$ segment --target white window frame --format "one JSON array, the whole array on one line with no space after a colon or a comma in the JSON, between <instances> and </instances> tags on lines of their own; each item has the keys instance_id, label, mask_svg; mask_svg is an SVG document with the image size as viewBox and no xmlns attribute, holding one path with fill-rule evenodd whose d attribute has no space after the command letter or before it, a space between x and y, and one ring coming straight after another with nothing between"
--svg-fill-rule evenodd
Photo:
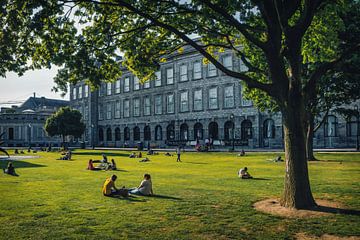
<instances>
[{"instance_id":1,"label":"white window frame","mask_svg":"<svg viewBox=\"0 0 360 240\"><path fill-rule=\"evenodd\" d=\"M144 116L150 116L151 114L151 100L150 96L146 96L145 98L144 96Z\"/></svg>"},{"instance_id":2,"label":"white window frame","mask_svg":"<svg viewBox=\"0 0 360 240\"><path fill-rule=\"evenodd\" d=\"M234 85L228 85L224 87L224 108L233 108L235 106L234 91ZM231 89L231 94L228 95L227 89ZM232 104L229 104L230 103Z\"/></svg>"},{"instance_id":3,"label":"white window frame","mask_svg":"<svg viewBox=\"0 0 360 240\"><path fill-rule=\"evenodd\" d=\"M215 65L210 62L209 61L207 68L208 69L207 74L208 77L213 77L217 76L217 67L216 69Z\"/></svg>"},{"instance_id":4,"label":"white window frame","mask_svg":"<svg viewBox=\"0 0 360 240\"><path fill-rule=\"evenodd\" d=\"M133 81L134 85L133 86L134 91L140 90L140 81L138 77L136 76L134 76Z\"/></svg>"},{"instance_id":5,"label":"white window frame","mask_svg":"<svg viewBox=\"0 0 360 240\"><path fill-rule=\"evenodd\" d=\"M125 77L124 80L124 92L130 92L130 77Z\"/></svg>"},{"instance_id":6,"label":"white window frame","mask_svg":"<svg viewBox=\"0 0 360 240\"><path fill-rule=\"evenodd\" d=\"M119 94L121 91L121 82L119 78L115 83L115 94Z\"/></svg>"},{"instance_id":7,"label":"white window frame","mask_svg":"<svg viewBox=\"0 0 360 240\"><path fill-rule=\"evenodd\" d=\"M180 67L179 71L180 73L180 82L183 82L188 81L188 68L187 64L181 64Z\"/></svg>"},{"instance_id":8,"label":"white window frame","mask_svg":"<svg viewBox=\"0 0 360 240\"><path fill-rule=\"evenodd\" d=\"M202 111L203 109L203 91L202 89L198 89L194 91L194 111ZM196 96L197 91L198 92L200 92L200 96L201 96L199 100ZM197 106L197 102L200 107L198 110ZM198 102L201 102L199 103Z\"/></svg>"},{"instance_id":9,"label":"white window frame","mask_svg":"<svg viewBox=\"0 0 360 240\"><path fill-rule=\"evenodd\" d=\"M223 57L223 63L224 67L230 70L234 69L233 68L233 62L232 55L226 55L224 56Z\"/></svg>"},{"instance_id":10,"label":"white window frame","mask_svg":"<svg viewBox=\"0 0 360 240\"><path fill-rule=\"evenodd\" d=\"M166 68L166 83L167 85L171 85L174 84L174 71L173 67L168 67L170 68Z\"/></svg>"},{"instance_id":11,"label":"white window frame","mask_svg":"<svg viewBox=\"0 0 360 240\"><path fill-rule=\"evenodd\" d=\"M202 65L201 61L197 61L193 62L193 78L196 79L201 79L202 77ZM198 69L197 69L197 65L200 68ZM198 70L199 71L194 71L197 70Z\"/></svg>"},{"instance_id":12,"label":"white window frame","mask_svg":"<svg viewBox=\"0 0 360 240\"><path fill-rule=\"evenodd\" d=\"M208 103L209 109L218 109L218 87L211 87L213 88L209 88L208 94L209 92ZM214 93L215 91L216 95L217 96L212 96L212 91ZM214 100L216 103L217 104L213 104Z\"/></svg>"},{"instance_id":13,"label":"white window frame","mask_svg":"<svg viewBox=\"0 0 360 240\"><path fill-rule=\"evenodd\" d=\"M140 115L140 98L134 98L133 101L133 116L135 117L139 117Z\"/></svg>"},{"instance_id":14,"label":"white window frame","mask_svg":"<svg viewBox=\"0 0 360 240\"><path fill-rule=\"evenodd\" d=\"M156 71L158 72L155 72L156 79L155 80L155 87L158 87L162 85L161 76L161 71Z\"/></svg>"},{"instance_id":15,"label":"white window frame","mask_svg":"<svg viewBox=\"0 0 360 240\"><path fill-rule=\"evenodd\" d=\"M111 82L107 82L106 87L106 92L107 96L110 96L112 93L112 83Z\"/></svg>"},{"instance_id":16,"label":"white window frame","mask_svg":"<svg viewBox=\"0 0 360 240\"><path fill-rule=\"evenodd\" d=\"M115 102L115 111L114 118L118 119L119 118L121 117L121 101L119 100Z\"/></svg>"},{"instance_id":17,"label":"white window frame","mask_svg":"<svg viewBox=\"0 0 360 240\"><path fill-rule=\"evenodd\" d=\"M123 106L123 110L124 118L129 118L130 116L130 101L131 100L127 99L125 101L124 99Z\"/></svg>"},{"instance_id":18,"label":"white window frame","mask_svg":"<svg viewBox=\"0 0 360 240\"><path fill-rule=\"evenodd\" d=\"M175 112L175 97L174 93L171 93L166 95L166 109L167 113L169 113L170 114Z\"/></svg>"},{"instance_id":19,"label":"white window frame","mask_svg":"<svg viewBox=\"0 0 360 240\"><path fill-rule=\"evenodd\" d=\"M154 110L155 115L159 115L162 114L162 95L156 95L154 99L154 106L155 112Z\"/></svg>"},{"instance_id":20,"label":"white window frame","mask_svg":"<svg viewBox=\"0 0 360 240\"><path fill-rule=\"evenodd\" d=\"M89 95L89 86L88 85L84 85L84 96L86 99Z\"/></svg>"},{"instance_id":21,"label":"white window frame","mask_svg":"<svg viewBox=\"0 0 360 240\"><path fill-rule=\"evenodd\" d=\"M183 91L181 92L180 93L180 112L185 112L189 111L189 92L187 91Z\"/></svg>"}]
</instances>

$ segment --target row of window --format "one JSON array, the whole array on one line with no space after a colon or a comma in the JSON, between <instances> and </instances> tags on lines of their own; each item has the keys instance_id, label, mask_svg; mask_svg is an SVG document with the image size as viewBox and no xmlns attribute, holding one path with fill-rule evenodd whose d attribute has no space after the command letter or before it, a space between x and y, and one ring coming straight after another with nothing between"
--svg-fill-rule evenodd
<instances>
[{"instance_id":1,"label":"row of window","mask_svg":"<svg viewBox=\"0 0 360 240\"><path fill-rule=\"evenodd\" d=\"M99 104L98 108L99 120L103 120L105 114L105 119L109 120L113 118L119 118L122 116L126 118L131 116L136 117L141 116L141 107L143 116L166 114L171 114L175 113L175 93L169 93L164 95L154 95L153 98L150 96L145 96L142 98L125 99L121 102L120 100L113 102L109 102L104 105ZM223 108L231 108L235 107L234 85L229 85L223 88L224 92L223 96L224 100ZM219 87L213 87L208 89L208 109L212 110L219 109ZM204 111L203 89L196 89L191 93L193 94L192 109L194 111ZM179 105L178 103L179 112L186 112L190 111L190 103L189 94L191 94L190 90L179 91ZM252 102L242 98L242 106L251 106ZM84 118L86 121L88 113L84 112L85 117ZM130 114L132 105L132 115Z\"/></svg>"}]
</instances>

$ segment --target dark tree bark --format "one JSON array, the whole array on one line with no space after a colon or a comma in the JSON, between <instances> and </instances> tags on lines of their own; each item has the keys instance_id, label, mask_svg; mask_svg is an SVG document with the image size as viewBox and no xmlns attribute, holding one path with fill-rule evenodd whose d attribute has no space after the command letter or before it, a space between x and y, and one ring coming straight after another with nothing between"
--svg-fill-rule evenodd
<instances>
[{"instance_id":1,"label":"dark tree bark","mask_svg":"<svg viewBox=\"0 0 360 240\"><path fill-rule=\"evenodd\" d=\"M309 113L307 113L308 117L307 116L306 129L306 157L308 161L317 161L317 160L314 155L313 146L314 128L314 118L313 114Z\"/></svg>"}]
</instances>

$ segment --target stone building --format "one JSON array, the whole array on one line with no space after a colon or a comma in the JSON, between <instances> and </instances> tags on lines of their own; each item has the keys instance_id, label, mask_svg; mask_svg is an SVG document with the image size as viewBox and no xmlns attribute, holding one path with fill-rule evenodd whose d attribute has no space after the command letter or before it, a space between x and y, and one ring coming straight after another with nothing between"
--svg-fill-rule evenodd
<instances>
[{"instance_id":1,"label":"stone building","mask_svg":"<svg viewBox=\"0 0 360 240\"><path fill-rule=\"evenodd\" d=\"M152 81L141 84L136 76L125 70L121 78L111 83L103 83L99 89L91 92L86 84L82 82L70 87L70 102L72 107L78 109L83 115L87 128L84 139L89 145L111 147L117 147L136 146L141 141L145 146L162 147L182 145L193 146L198 141L203 144L206 138L213 140L214 146L245 148L283 148L282 122L280 114L269 114L261 112L253 106L252 102L243 98L242 93L242 85L238 80L225 75L212 64L203 64L203 57L190 48L186 48L182 54L175 54L169 57L156 74L157 78ZM315 147L354 147L354 123L348 123L334 115L330 115L323 128L318 131L315 137ZM239 71L246 71L246 66L231 53L224 53L218 57L225 67ZM351 124L351 130L347 129Z\"/></svg>"},{"instance_id":2,"label":"stone building","mask_svg":"<svg viewBox=\"0 0 360 240\"><path fill-rule=\"evenodd\" d=\"M61 139L57 137L48 137L44 129L45 122L47 118L61 107L70 105L68 101L35 97L35 96L31 97L18 107L14 106L10 108L1 108L0 117L0 133L5 133L2 139L5 141L5 146L10 147L46 146L50 143L54 146L58 146Z\"/></svg>"}]
</instances>

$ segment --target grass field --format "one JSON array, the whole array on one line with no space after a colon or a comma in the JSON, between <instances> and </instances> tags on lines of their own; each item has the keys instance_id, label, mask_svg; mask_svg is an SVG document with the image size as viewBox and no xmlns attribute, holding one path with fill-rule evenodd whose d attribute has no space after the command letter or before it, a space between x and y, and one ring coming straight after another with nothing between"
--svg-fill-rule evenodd
<instances>
[{"instance_id":1,"label":"grass field","mask_svg":"<svg viewBox=\"0 0 360 240\"><path fill-rule=\"evenodd\" d=\"M250 153L244 157L238 157L233 153L186 153L182 155L183 163L177 163L175 156L169 157L162 154L150 157L151 162L139 163L137 159L128 159L129 152L113 151L104 151L110 158L115 158L119 171L86 171L88 158L101 159L101 152L89 150L78 150L73 153L73 161L57 161L59 153L36 153L40 158L14 162L19 178L0 173L0 239L293 239L296 233L307 233L311 235L320 236L326 233L341 236L360 236L360 216L356 215L335 214L327 217L300 219L289 219L261 213L251 207L254 202L268 198L279 197L283 188L284 163L276 163L265 160L276 157L276 153ZM315 198L332 200L342 203L345 207L360 211L360 153L327 153L315 155L323 161L309 163L312 190ZM140 197L125 199L104 197L101 193L101 187L106 177L116 174L118 178L116 182L117 186L135 187L139 184L144 173L151 173L155 197ZM245 166L249 167L249 173L260 179L242 180L237 177L237 170ZM7 162L1 160L0 164L3 168Z\"/></svg>"}]
</instances>

